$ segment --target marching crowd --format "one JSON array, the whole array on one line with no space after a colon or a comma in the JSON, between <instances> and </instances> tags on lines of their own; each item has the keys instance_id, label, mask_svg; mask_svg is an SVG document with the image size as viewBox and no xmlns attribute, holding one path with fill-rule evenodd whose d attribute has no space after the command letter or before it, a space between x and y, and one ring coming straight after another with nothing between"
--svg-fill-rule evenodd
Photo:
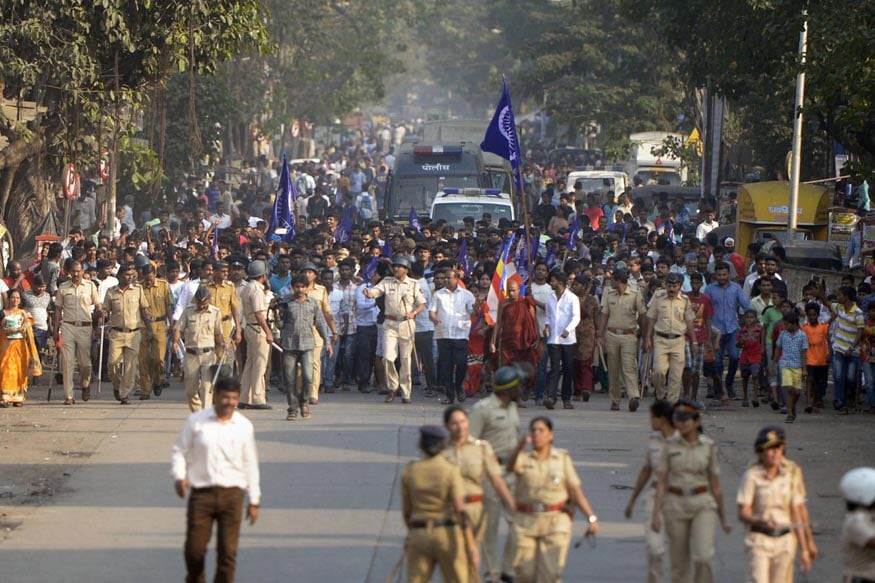
<instances>
[{"instance_id":1,"label":"marching crowd","mask_svg":"<svg viewBox=\"0 0 875 583\"><path fill-rule=\"evenodd\" d=\"M710 581L715 519L726 527L714 442L700 434L700 399L775 409L789 423L832 402L839 416L864 407L875 413L875 295L869 278L857 283L849 274L835 291L814 280L792 298L782 277L782 248L736 250L732 237L720 239L713 229L733 218L733 201L700 200L697 210L665 195L636 200L633 191L583 193L565 182L569 167L529 164L525 171L531 223L466 216L463 227L428 221L403 225L379 218L393 152L358 145L294 168L296 237L290 243L270 231L277 177L265 161L242 178L220 168L206 184L194 178L178 186L164 207L143 210L130 198L120 205L113 223L99 225L88 188L75 206L74 227L64 240L44 245L32 265L10 261L1 285L4 319L0 337L0 408L25 404L29 378L49 371L40 363L57 345L60 358L53 358L68 406L90 399L94 381L108 380L120 404L159 397L173 374L182 374L188 406L194 412L211 408L214 387L234 391L234 383L217 381L222 370L234 370L242 395L232 403L241 409L271 409L284 392L287 420L308 419L324 395L346 391L377 392L386 403L435 398L446 404L445 428L424 428L421 445L427 459L406 469L402 482L405 520L413 535L408 550L410 580L420 580L438 564L446 575L460 556L477 565L482 541L488 581L516 574L518 582L555 580L571 539L565 507L577 506L589 517L591 534L599 528L566 452L552 449L553 423L538 416L520 443L517 407L574 408L588 402L597 388L609 395L610 410L636 412L647 393L658 399L651 409L654 441L628 510L646 489L649 531L667 533L674 581ZM784 431L769 426L755 440L761 464L747 473L738 496L741 520L751 526L751 548L768 548L753 572L791 572L797 542L806 566L815 558L799 468L783 458ZM449 471L442 460L471 454L483 458L476 476L435 493L433 478ZM431 530L441 520L462 532L471 524L466 553L442 557ZM787 506L764 519L759 486L778 475L789 481ZM529 518L515 521L504 558L496 551L501 506ZM661 580L661 535L648 548L654 581ZM469 414L456 404L472 397L482 398ZM457 519L444 516L442 499L452 499ZM489 410L512 411L503 427ZM755 581L787 580L759 574ZM193 552L191 569L204 561ZM497 289L507 297L493 303Z\"/></svg>"}]
</instances>

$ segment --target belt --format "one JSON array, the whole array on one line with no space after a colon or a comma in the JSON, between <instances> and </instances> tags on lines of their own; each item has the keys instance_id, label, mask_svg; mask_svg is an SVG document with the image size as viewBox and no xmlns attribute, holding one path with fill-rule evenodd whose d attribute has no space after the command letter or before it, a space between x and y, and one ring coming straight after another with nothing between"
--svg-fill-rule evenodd
<instances>
[{"instance_id":1,"label":"belt","mask_svg":"<svg viewBox=\"0 0 875 583\"><path fill-rule=\"evenodd\" d=\"M478 503L483 501L484 497L481 493L480 495L474 495L466 496L464 499L464 503Z\"/></svg>"},{"instance_id":2,"label":"belt","mask_svg":"<svg viewBox=\"0 0 875 583\"><path fill-rule=\"evenodd\" d=\"M149 321L156 322L160 322L165 320L167 316L166 315L156 316L152 316Z\"/></svg>"},{"instance_id":3,"label":"belt","mask_svg":"<svg viewBox=\"0 0 875 583\"><path fill-rule=\"evenodd\" d=\"M656 332L656 335L663 338L670 339L676 339L682 336L682 334L665 333L661 332Z\"/></svg>"},{"instance_id":4,"label":"belt","mask_svg":"<svg viewBox=\"0 0 875 583\"><path fill-rule=\"evenodd\" d=\"M558 511L566 508L567 500L560 503L554 504L517 504L515 509L519 512L526 513L537 513Z\"/></svg>"},{"instance_id":5,"label":"belt","mask_svg":"<svg viewBox=\"0 0 875 583\"><path fill-rule=\"evenodd\" d=\"M686 488L668 487L668 492L675 495L680 496L689 496L702 494L708 492L709 488L706 486L701 486L697 487L691 488Z\"/></svg>"},{"instance_id":6,"label":"belt","mask_svg":"<svg viewBox=\"0 0 875 583\"><path fill-rule=\"evenodd\" d=\"M769 529L757 524L750 527L751 532L754 532L775 538L778 538L790 533L791 529L787 527L782 528L773 530Z\"/></svg>"},{"instance_id":7,"label":"belt","mask_svg":"<svg viewBox=\"0 0 875 583\"><path fill-rule=\"evenodd\" d=\"M111 327L112 330L124 333L129 333L136 332L140 330L140 328L131 328L115 327Z\"/></svg>"},{"instance_id":8,"label":"belt","mask_svg":"<svg viewBox=\"0 0 875 583\"><path fill-rule=\"evenodd\" d=\"M411 521L408 528L421 528L444 527L451 527L456 525L455 521L451 519L434 519L430 520L419 520Z\"/></svg>"},{"instance_id":9,"label":"belt","mask_svg":"<svg viewBox=\"0 0 875 583\"><path fill-rule=\"evenodd\" d=\"M186 347L185 351L189 354L196 355L204 354L210 352L214 350L212 347L208 348L194 348Z\"/></svg>"},{"instance_id":10,"label":"belt","mask_svg":"<svg viewBox=\"0 0 875 583\"><path fill-rule=\"evenodd\" d=\"M387 320L399 322L407 320L406 316L402 316L402 317L395 316L385 315L385 319Z\"/></svg>"},{"instance_id":11,"label":"belt","mask_svg":"<svg viewBox=\"0 0 875 583\"><path fill-rule=\"evenodd\" d=\"M611 332L618 335L633 335L637 333L636 329L609 328L608 328L607 331Z\"/></svg>"},{"instance_id":12,"label":"belt","mask_svg":"<svg viewBox=\"0 0 875 583\"><path fill-rule=\"evenodd\" d=\"M73 326L79 327L83 327L87 326L90 327L92 326L92 322L88 321L75 321L73 322L65 321L62 323L67 324Z\"/></svg>"},{"instance_id":13,"label":"belt","mask_svg":"<svg viewBox=\"0 0 875 583\"><path fill-rule=\"evenodd\" d=\"M222 317L222 321L227 321L231 319L231 315L226 316Z\"/></svg>"}]
</instances>

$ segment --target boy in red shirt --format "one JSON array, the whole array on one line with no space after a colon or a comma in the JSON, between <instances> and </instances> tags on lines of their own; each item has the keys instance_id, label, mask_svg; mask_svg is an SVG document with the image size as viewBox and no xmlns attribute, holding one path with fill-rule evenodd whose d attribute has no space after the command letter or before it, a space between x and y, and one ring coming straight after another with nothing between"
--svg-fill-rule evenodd
<instances>
[{"instance_id":1,"label":"boy in red shirt","mask_svg":"<svg viewBox=\"0 0 875 583\"><path fill-rule=\"evenodd\" d=\"M736 342L741 351L739 362L742 376L743 390L743 398L742 407L751 406L748 397L748 385L751 380L755 384L759 374L763 356L762 327L758 322L756 312L749 309L743 316L743 327L738 331ZM756 387L754 387L753 407L759 407L759 402Z\"/></svg>"}]
</instances>

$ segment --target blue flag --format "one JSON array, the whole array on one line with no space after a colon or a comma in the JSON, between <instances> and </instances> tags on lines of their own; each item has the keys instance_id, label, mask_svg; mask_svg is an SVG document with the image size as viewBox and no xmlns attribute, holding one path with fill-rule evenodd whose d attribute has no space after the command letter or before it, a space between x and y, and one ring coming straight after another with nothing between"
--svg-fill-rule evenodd
<instances>
[{"instance_id":1,"label":"blue flag","mask_svg":"<svg viewBox=\"0 0 875 583\"><path fill-rule=\"evenodd\" d=\"M414 207L411 206L408 222L410 226L414 228L418 233L421 233L421 227L419 219Z\"/></svg>"},{"instance_id":2,"label":"blue flag","mask_svg":"<svg viewBox=\"0 0 875 583\"><path fill-rule=\"evenodd\" d=\"M385 242L381 252L381 256L387 258L391 259L393 255L391 247L389 238L387 238Z\"/></svg>"},{"instance_id":3,"label":"blue flag","mask_svg":"<svg viewBox=\"0 0 875 583\"><path fill-rule=\"evenodd\" d=\"M569 237L567 244L568 249L572 250L576 250L576 240L578 233L580 229L580 224L579 217L576 213L575 218L570 228Z\"/></svg>"},{"instance_id":4,"label":"blue flag","mask_svg":"<svg viewBox=\"0 0 875 583\"><path fill-rule=\"evenodd\" d=\"M297 191L294 184L291 180L287 157L284 154L283 163L268 232L268 237L273 240L281 240L290 243L295 239L294 201L297 197Z\"/></svg>"},{"instance_id":5,"label":"blue flag","mask_svg":"<svg viewBox=\"0 0 875 583\"><path fill-rule=\"evenodd\" d=\"M665 232L667 239L669 243L672 247L677 246L677 241L675 233L673 220L668 220L666 225Z\"/></svg>"},{"instance_id":6,"label":"blue flag","mask_svg":"<svg viewBox=\"0 0 875 583\"><path fill-rule=\"evenodd\" d=\"M529 264L528 254L526 251L526 245L527 245L525 237L521 237L517 245L517 247L514 261L517 271L523 282L527 281L529 276L528 271L528 262Z\"/></svg>"},{"instance_id":7,"label":"blue flag","mask_svg":"<svg viewBox=\"0 0 875 583\"><path fill-rule=\"evenodd\" d=\"M352 212L353 207L350 205L345 208L340 222L333 235L336 242L341 243L345 243L349 241L353 227Z\"/></svg>"},{"instance_id":8,"label":"blue flag","mask_svg":"<svg viewBox=\"0 0 875 583\"><path fill-rule=\"evenodd\" d=\"M551 245L548 250L544 262L551 271L553 269L556 263L556 252L555 245Z\"/></svg>"},{"instance_id":9,"label":"blue flag","mask_svg":"<svg viewBox=\"0 0 875 583\"><path fill-rule=\"evenodd\" d=\"M373 257L369 263L365 268L363 272L363 278L365 283L369 284L371 279L376 271L379 263L379 257Z\"/></svg>"},{"instance_id":10,"label":"blue flag","mask_svg":"<svg viewBox=\"0 0 875 583\"><path fill-rule=\"evenodd\" d=\"M537 261L539 255L540 247L540 237L537 235L533 235L530 242L531 258L533 263Z\"/></svg>"},{"instance_id":11,"label":"blue flag","mask_svg":"<svg viewBox=\"0 0 875 583\"><path fill-rule=\"evenodd\" d=\"M491 122L486 131L481 147L483 151L493 153L509 161L513 170L514 180L518 193L524 193L520 170L520 153L514 115L510 96L505 78L503 76L503 91Z\"/></svg>"},{"instance_id":12,"label":"blue flag","mask_svg":"<svg viewBox=\"0 0 875 583\"><path fill-rule=\"evenodd\" d=\"M469 268L467 248L467 239L463 239L457 256L456 262L462 272L462 276L466 278L469 273Z\"/></svg>"}]
</instances>

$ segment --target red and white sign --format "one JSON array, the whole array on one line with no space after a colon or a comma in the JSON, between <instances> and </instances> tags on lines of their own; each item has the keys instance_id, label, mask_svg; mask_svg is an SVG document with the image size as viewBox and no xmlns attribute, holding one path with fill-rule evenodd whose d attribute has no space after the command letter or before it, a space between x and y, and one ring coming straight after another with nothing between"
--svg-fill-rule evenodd
<instances>
[{"instance_id":1,"label":"red and white sign","mask_svg":"<svg viewBox=\"0 0 875 583\"><path fill-rule=\"evenodd\" d=\"M74 199L79 197L80 191L80 178L78 173L75 168L74 164L68 163L63 172L62 179L64 196L69 199Z\"/></svg>"},{"instance_id":2,"label":"red and white sign","mask_svg":"<svg viewBox=\"0 0 875 583\"><path fill-rule=\"evenodd\" d=\"M108 180L109 176L109 167L108 162L109 150L104 148L105 149L101 149L100 155L99 166L99 176L104 180Z\"/></svg>"}]
</instances>

